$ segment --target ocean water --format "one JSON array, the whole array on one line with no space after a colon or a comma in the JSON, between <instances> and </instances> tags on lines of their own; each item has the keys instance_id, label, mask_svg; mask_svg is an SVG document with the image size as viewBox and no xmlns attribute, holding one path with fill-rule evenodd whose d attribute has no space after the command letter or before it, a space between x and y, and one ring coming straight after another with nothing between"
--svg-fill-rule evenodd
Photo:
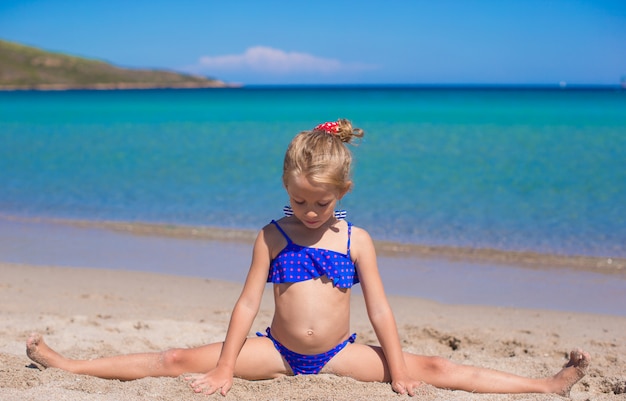
<instances>
[{"instance_id":1,"label":"ocean water","mask_svg":"<svg viewBox=\"0 0 626 401\"><path fill-rule=\"evenodd\" d=\"M626 258L626 91L592 89L362 88L251 88L229 89L120 91L0 92L0 215L10 216L165 223L255 230L280 215L287 198L281 183L282 156L291 137L324 121L345 117L366 131L364 139L354 148L354 190L341 202L352 222L367 229L375 239L415 244Z\"/></svg>"}]
</instances>

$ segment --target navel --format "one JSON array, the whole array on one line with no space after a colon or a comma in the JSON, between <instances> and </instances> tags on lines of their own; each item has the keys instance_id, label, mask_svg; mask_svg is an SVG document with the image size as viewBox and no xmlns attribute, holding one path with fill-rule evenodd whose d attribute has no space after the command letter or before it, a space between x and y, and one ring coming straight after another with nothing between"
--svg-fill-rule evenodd
<instances>
[{"instance_id":1,"label":"navel","mask_svg":"<svg viewBox=\"0 0 626 401\"><path fill-rule=\"evenodd\" d=\"M314 332L314 331L310 329L308 330L307 331L307 335L309 336L313 336Z\"/></svg>"}]
</instances>

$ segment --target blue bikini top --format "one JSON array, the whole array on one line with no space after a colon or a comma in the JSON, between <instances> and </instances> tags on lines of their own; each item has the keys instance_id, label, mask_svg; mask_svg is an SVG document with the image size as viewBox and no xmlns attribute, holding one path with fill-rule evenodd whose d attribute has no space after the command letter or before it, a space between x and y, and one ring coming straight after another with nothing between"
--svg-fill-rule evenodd
<instances>
[{"instance_id":1,"label":"blue bikini top","mask_svg":"<svg viewBox=\"0 0 626 401\"><path fill-rule=\"evenodd\" d=\"M350 256L350 239L352 224L348 222L348 232L347 253L345 254L336 251L302 246L294 243L275 220L270 223L275 225L287 241L287 244L271 262L267 282L277 283L292 283L304 281L326 276L332 281L335 287L344 288L350 288L355 284L360 283L355 265Z\"/></svg>"}]
</instances>

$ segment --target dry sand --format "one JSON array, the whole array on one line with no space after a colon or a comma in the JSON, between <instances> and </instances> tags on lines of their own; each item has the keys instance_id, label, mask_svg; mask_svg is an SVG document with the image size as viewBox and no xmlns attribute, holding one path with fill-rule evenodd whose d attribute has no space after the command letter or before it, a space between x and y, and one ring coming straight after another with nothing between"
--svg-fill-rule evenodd
<instances>
[{"instance_id":1,"label":"dry sand","mask_svg":"<svg viewBox=\"0 0 626 401\"><path fill-rule=\"evenodd\" d=\"M139 272L85 268L48 267L0 263L0 301L2 318L0 352L0 400L132 400L392 400L409 398L395 395L386 383L363 383L327 375L290 377L267 381L252 382L237 380L232 390L225 398L219 395L207 396L192 393L181 378L149 378L128 382L122 382L69 374L55 369L39 370L25 355L25 342L31 330L43 333L48 344L67 356L85 359L121 353L155 351L173 347L198 345L223 339L230 311L239 293L240 285L221 281ZM415 353L444 356L458 362L494 368L528 376L544 376L559 371L570 349L581 347L591 353L592 361L588 375L572 388L571 398L575 400L626 400L626 317L538 310L443 304L416 298L391 297L391 302L395 312L404 349ZM562 400L566 398L554 395L485 395L437 389L425 386L417 400ZM361 297L355 294L353 301L353 328L358 334L358 341L372 343L376 340L366 315ZM262 330L270 323L272 310L271 299L267 296L252 330Z\"/></svg>"}]
</instances>

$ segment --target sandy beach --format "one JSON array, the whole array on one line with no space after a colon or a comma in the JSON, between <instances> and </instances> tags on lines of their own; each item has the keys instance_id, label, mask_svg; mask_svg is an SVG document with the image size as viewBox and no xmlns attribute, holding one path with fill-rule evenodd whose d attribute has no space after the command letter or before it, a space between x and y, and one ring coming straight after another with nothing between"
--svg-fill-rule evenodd
<instances>
[{"instance_id":1,"label":"sandy beach","mask_svg":"<svg viewBox=\"0 0 626 401\"><path fill-rule=\"evenodd\" d=\"M249 261L253 233L180 227L40 220L22 220L6 217L0 220L0 295L2 322L0 400L182 400L223 399L222 395L205 396L192 393L182 378L147 378L126 383L65 373L56 369L41 370L25 356L25 342L32 330L43 334L47 343L65 355L85 359L124 353L158 351L174 347L189 347L223 340L231 310L239 294ZM391 251L379 246L379 265L398 323L402 343L406 351L449 358L460 363L478 365L535 377L553 374L566 362L569 350L580 347L591 353L592 363L587 376L574 386L570 397L575 400L626 400L626 326L624 261L595 259L519 258L508 264L497 263L498 254L471 255L464 251L433 259L427 252ZM362 383L346 378L322 375L253 382L237 380L226 400L386 400L398 398L387 383ZM483 395L424 387L419 400L560 400L558 395ZM358 286L353 293L352 325L360 342L377 344ZM270 323L273 307L268 285L261 311L249 334L264 330Z\"/></svg>"},{"instance_id":2,"label":"sandy beach","mask_svg":"<svg viewBox=\"0 0 626 401\"><path fill-rule=\"evenodd\" d=\"M49 344L68 356L85 359L122 353L156 351L174 347L192 346L223 340L231 308L238 296L240 285L235 282L164 274L85 267L81 268L7 263L0 263L0 301L2 305L2 343L0 347L0 400L195 400L206 399L251 400L385 400L408 397L395 395L387 383L364 383L328 375L287 377L275 380L252 382L237 379L231 392L224 398L220 395L206 396L192 393L182 378L150 378L127 382L100 379L70 374L54 369L41 370L25 356L25 342L31 330L41 332ZM444 356L461 363L479 365L531 376L543 376L557 372L566 361L567 352L577 346L586 350L592 355L592 363L587 376L572 388L572 400L626 400L626 317L607 315L500 307L443 304L419 298L391 296L391 302L395 312L404 349L415 353ZM565 398L555 395L485 395L445 390L424 386L418 400L560 400ZM362 343L376 343L361 297L354 294L352 325ZM272 314L272 303L268 291L252 331L262 330L269 324Z\"/></svg>"}]
</instances>

